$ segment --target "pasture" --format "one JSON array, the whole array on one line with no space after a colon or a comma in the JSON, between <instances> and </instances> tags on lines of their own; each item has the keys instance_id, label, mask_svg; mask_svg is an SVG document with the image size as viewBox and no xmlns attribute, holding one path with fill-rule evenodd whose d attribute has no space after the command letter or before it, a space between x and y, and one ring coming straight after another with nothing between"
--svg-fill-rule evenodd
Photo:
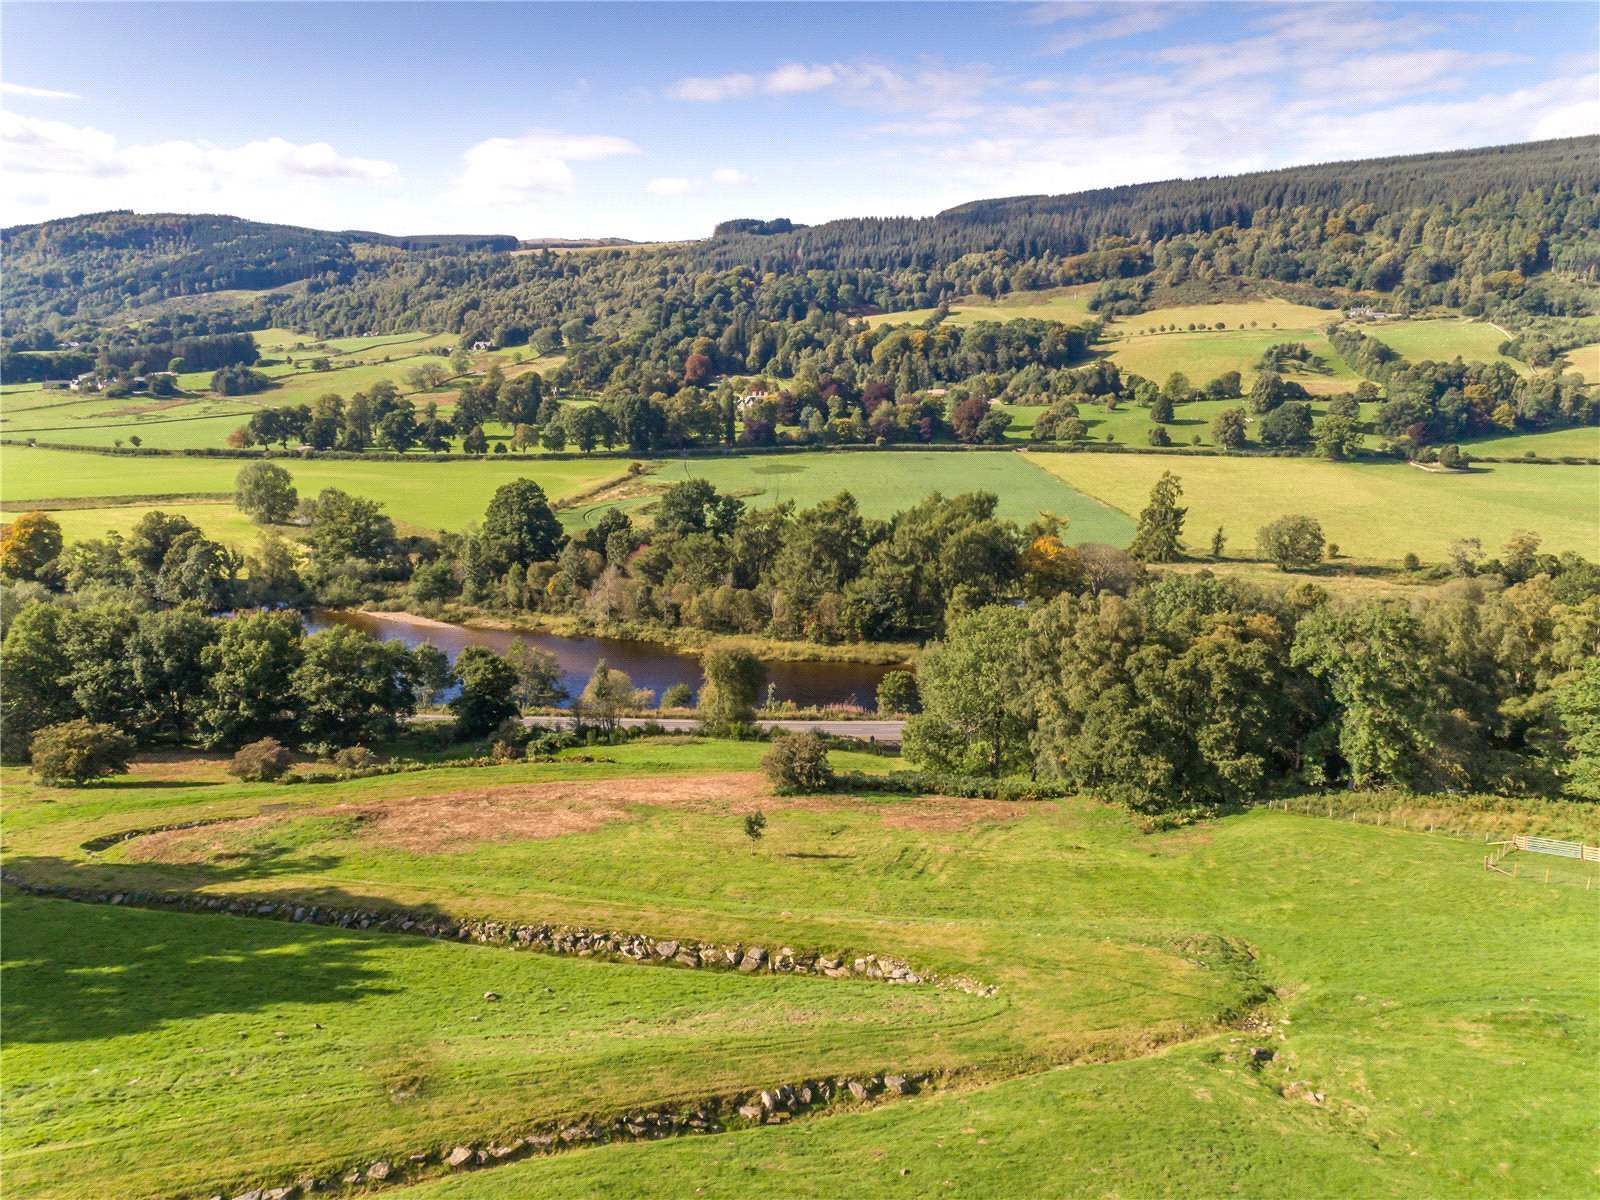
<instances>
[{"instance_id":1,"label":"pasture","mask_svg":"<svg viewBox=\"0 0 1600 1200\"><path fill-rule=\"evenodd\" d=\"M275 328L255 335L264 360L255 368L275 381L269 390L246 397L223 397L210 392L211 371L191 372L178 375L179 396L160 398L138 394L120 398L42 390L37 384L8 386L0 397L0 435L62 444L109 447L126 444L133 435L151 449L223 448L227 437L260 407L308 404L330 391L346 398L386 380L411 396L419 407L432 400L448 413L458 396L448 382L429 392L413 392L404 377L422 362L449 363L434 351L453 348L457 340L449 334L409 333L319 340L313 336ZM546 371L560 364L561 356L538 357L524 347L473 354L470 369L479 373L497 365L510 376L529 370ZM327 359L328 370L313 369L312 362Z\"/></svg>"},{"instance_id":2,"label":"pasture","mask_svg":"<svg viewBox=\"0 0 1600 1200\"><path fill-rule=\"evenodd\" d=\"M1585 380L1591 383L1600 383L1600 340L1589 344L1571 349L1563 355L1563 362L1567 368L1584 376Z\"/></svg>"},{"instance_id":3,"label":"pasture","mask_svg":"<svg viewBox=\"0 0 1600 1200\"><path fill-rule=\"evenodd\" d=\"M1092 285L1008 294L996 300L989 300L979 297L968 297L949 305L946 322L961 328L982 322L1027 319L1055 321L1070 324L1081 322L1093 315L1088 308L1088 301L1093 291ZM928 308L870 315L864 319L871 328L886 325L919 325L932 318L936 310Z\"/></svg>"},{"instance_id":4,"label":"pasture","mask_svg":"<svg viewBox=\"0 0 1600 1200\"><path fill-rule=\"evenodd\" d=\"M1081 405L1079 414L1091 442L1111 442L1135 448L1144 448L1153 425L1147 408L1127 404L1110 411L1100 405ZM1165 427L1175 447L1215 448L1217 444L1212 434L1211 424L1219 414L1228 409L1246 407L1244 399L1198 400L1175 406L1174 417ZM1022 445L1032 445L1031 432L1043 406L1005 406L1014 419L1007 431L1007 440ZM1327 413L1327 398L1314 397L1308 402L1313 419L1320 421ZM1370 446L1375 440L1370 431L1370 422L1379 405L1369 404L1364 407L1363 416L1368 431L1364 439ZM1247 430L1252 439L1256 437L1259 417L1249 416ZM1519 436L1518 451L1522 450Z\"/></svg>"},{"instance_id":5,"label":"pasture","mask_svg":"<svg viewBox=\"0 0 1600 1200\"><path fill-rule=\"evenodd\" d=\"M1229 556L1254 558L1256 529L1286 512L1316 516L1329 540L1338 544L1343 555L1360 561L1393 562L1414 551L1424 562L1444 562L1449 546L1459 538L1477 537L1493 551L1521 529L1539 533L1548 552L1574 551L1589 557L1595 555L1600 481L1593 468L1505 463L1483 465L1466 474L1430 473L1400 462L1351 464L1302 459L1032 452L1026 458L1081 491L1136 517L1161 473L1170 470L1182 480L1188 515L1184 537L1198 550L1219 526L1226 530Z\"/></svg>"},{"instance_id":6,"label":"pasture","mask_svg":"<svg viewBox=\"0 0 1600 1200\"><path fill-rule=\"evenodd\" d=\"M620 459L523 460L487 458L481 461L405 462L277 459L293 476L301 497L311 497L324 488L335 487L379 501L397 522L427 530L458 529L480 517L497 487L518 478L531 478L542 486L553 503L626 475L629 463ZM231 491L244 459L111 455L7 446L0 448L0 500L10 510L32 501L49 510L51 499L189 495ZM144 507L169 507L158 502Z\"/></svg>"},{"instance_id":7,"label":"pasture","mask_svg":"<svg viewBox=\"0 0 1600 1200\"><path fill-rule=\"evenodd\" d=\"M938 490L947 497L983 489L999 496L998 515L1025 525L1044 509L1069 518L1069 541L1103 541L1123 545L1131 537L1132 526L1121 513L1041 472L1016 455L988 452L910 451L814 452L779 455L663 460L650 478L663 486L689 478L705 478L720 490L742 496L748 505L765 506L791 500L803 508L832 497L842 490L851 490L866 516L885 518ZM589 521L598 515L598 509L584 514Z\"/></svg>"},{"instance_id":8,"label":"pasture","mask_svg":"<svg viewBox=\"0 0 1600 1200\"><path fill-rule=\"evenodd\" d=\"M1506 332L1487 322L1454 318L1443 318L1377 324L1361 327L1362 332L1388 345L1410 361L1450 361L1459 357L1469 362L1504 363L1522 376L1532 373L1526 363L1499 354L1498 347L1510 337Z\"/></svg>"},{"instance_id":9,"label":"pasture","mask_svg":"<svg viewBox=\"0 0 1600 1200\"><path fill-rule=\"evenodd\" d=\"M1596 895L1485 873L1478 842L1260 810L1142 837L1125 814L1084 799L1025 804L896 797L775 798L752 772L760 746L671 740L604 748L605 761L453 768L325 786L232 783L214 759L166 758L83 793L58 793L6 768L5 866L30 881L375 908L391 906L719 940L901 955L921 967L998 983L993 998L942 987L654 968L223 916L135 911L8 895L4 952L6 1152L10 1188L49 1199L235 1192L428 1150L430 1175L450 1145L488 1146L524 1131L819 1077L890 1070L954 1070L945 1086L922 1096L716 1136L575 1151L428 1183L416 1196L817 1196L896 1186L911 1194L1152 1194L1573 1195L1590 1186L1597 1101L1589 1082L1600 1033L1592 996ZM80 844L115 831L219 816L241 821L137 838L93 854ZM760 806L768 835L752 849L741 815Z\"/></svg>"}]
</instances>

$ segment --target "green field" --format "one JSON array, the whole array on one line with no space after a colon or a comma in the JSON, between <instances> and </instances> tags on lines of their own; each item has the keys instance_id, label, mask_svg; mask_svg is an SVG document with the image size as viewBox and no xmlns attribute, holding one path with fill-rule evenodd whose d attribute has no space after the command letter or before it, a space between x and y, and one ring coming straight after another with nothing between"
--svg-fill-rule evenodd
<instances>
[{"instance_id":1,"label":"green field","mask_svg":"<svg viewBox=\"0 0 1600 1200\"><path fill-rule=\"evenodd\" d=\"M852 491L865 515L883 518L912 505L935 490L949 496L983 489L999 496L999 516L1024 524L1044 510L1070 517L1069 540L1126 543L1133 529L1124 515L1095 500L1078 493L1016 455L985 452L902 451L883 452L862 451L663 461L651 478L662 485L690 478L706 478L720 490L743 496L748 504L763 506L791 500L802 508L832 497L842 490ZM599 506L585 516L592 520L604 506Z\"/></svg>"},{"instance_id":2,"label":"green field","mask_svg":"<svg viewBox=\"0 0 1600 1200\"><path fill-rule=\"evenodd\" d=\"M1519 457L1531 452L1546 458L1560 458L1566 456L1590 458L1600 457L1600 427L1587 426L1534 433L1524 433L1470 440L1462 443L1464 449L1476 456Z\"/></svg>"},{"instance_id":3,"label":"green field","mask_svg":"<svg viewBox=\"0 0 1600 1200\"><path fill-rule=\"evenodd\" d=\"M145 446L156 449L223 448L227 437L261 406L308 404L329 391L347 397L388 380L421 404L433 401L446 413L453 407L458 392L446 384L429 393L411 393L404 376L422 362L448 363L429 351L456 345L451 335L418 333L318 340L314 337L275 328L255 335L265 361L258 369L275 381L270 390L243 398L219 397L209 391L211 372L192 372L177 376L182 395L164 400L138 394L118 399L41 389L38 384L6 387L0 407L0 435L60 444L111 447L138 435ZM472 370L479 373L496 364L511 376L525 370L550 370L561 363L561 355L531 361L532 352L512 348L473 355ZM315 358L328 358L331 369L317 372L309 366ZM531 356L523 365L514 361L519 353Z\"/></svg>"},{"instance_id":4,"label":"green field","mask_svg":"<svg viewBox=\"0 0 1600 1200\"><path fill-rule=\"evenodd\" d=\"M4 961L7 1190L48 1198L227 1193L457 1144L486 1145L532 1129L834 1074L961 1068L946 1087L926 1096L720 1136L577 1151L426 1185L420 1196L834 1196L882 1186L915 1195L1580 1195L1592 1190L1600 1020L1592 992L1600 899L1578 888L1484 873L1481 842L1258 810L1163 835L1139 836L1126 815L1096 803L770 797L753 767L759 745L668 741L605 748L613 762L452 768L326 787L233 784L212 759L151 762L128 778L67 797L6 769L5 865L34 882L281 898L368 909L389 903L512 920L556 920L675 936L886 953L999 984L992 999L944 988L666 970L225 917L145 912L7 897ZM253 820L126 841L95 856L81 842L113 831L220 815ZM523 823L541 802L600 823L530 838ZM758 804L768 813L767 837L751 851L739 815Z\"/></svg>"},{"instance_id":5,"label":"green field","mask_svg":"<svg viewBox=\"0 0 1600 1200\"><path fill-rule=\"evenodd\" d=\"M985 321L1003 321L1021 319L1051 320L1069 324L1080 322L1092 316L1087 305L1094 288L1087 286L1015 293L992 302L972 296L949 305L946 322L962 328ZM928 308L870 315L865 318L868 326L895 325L919 325L930 319L937 310Z\"/></svg>"},{"instance_id":6,"label":"green field","mask_svg":"<svg viewBox=\"0 0 1600 1200\"><path fill-rule=\"evenodd\" d=\"M608 458L589 460L499 460L432 462L370 462L331 460L279 460L292 473L301 496L313 496L323 488L336 487L380 501L394 520L423 529L457 529L480 518L496 488L522 476L538 482L555 502L626 474L627 461ZM18 503L56 499L231 492L243 460L188 457L136 457L6 446L0 449L0 499L13 509Z\"/></svg>"},{"instance_id":7,"label":"green field","mask_svg":"<svg viewBox=\"0 0 1600 1200\"><path fill-rule=\"evenodd\" d=\"M1581 374L1590 383L1600 383L1600 341L1566 351L1562 359L1568 368Z\"/></svg>"},{"instance_id":8,"label":"green field","mask_svg":"<svg viewBox=\"0 0 1600 1200\"><path fill-rule=\"evenodd\" d=\"M1458 357L1470 362L1503 363L1522 375L1531 373L1527 364L1499 354L1498 347L1510 337L1507 333L1486 322L1451 318L1431 320L1418 320L1362 326L1362 332L1386 344L1411 361L1451 361Z\"/></svg>"},{"instance_id":9,"label":"green field","mask_svg":"<svg viewBox=\"0 0 1600 1200\"><path fill-rule=\"evenodd\" d=\"M1593 559L1600 545L1600 472L1584 467L1489 464L1465 474L1432 474L1404 463L1340 464L1304 459L1157 456L1078 453L1031 453L1026 457L1082 492L1133 515L1142 508L1155 481L1168 469L1181 478L1189 512L1185 532L1190 545L1201 548L1219 525L1227 532L1230 555L1254 556L1256 529L1285 512L1314 515L1344 555L1358 560L1395 561L1412 551L1428 562L1444 561L1449 546L1460 537L1478 537L1489 548L1498 548L1517 530L1532 530L1542 535L1547 552L1570 550Z\"/></svg>"},{"instance_id":10,"label":"green field","mask_svg":"<svg viewBox=\"0 0 1600 1200\"><path fill-rule=\"evenodd\" d=\"M1086 428L1088 442L1111 441L1128 447L1145 448L1154 423L1149 418L1149 409L1135 405L1125 405L1108 412L1102 405L1081 405L1079 415ZM1203 400L1175 405L1174 419L1165 425L1175 447L1217 447L1210 426L1222 411L1246 406L1241 399L1219 401ZM1020 445L1032 445L1031 432L1043 406L1006 406L1014 421L1007 431L1007 440ZM1370 422L1379 405L1370 403L1362 410L1368 431L1364 439L1369 446L1378 440L1370 431ZM1315 397L1309 403L1313 419L1320 421L1327 413L1327 399ZM1259 418L1250 415L1247 419L1247 435L1256 439ZM1504 440L1516 443L1515 454L1525 449L1521 438L1551 435L1520 435ZM1525 448L1534 448L1536 442L1528 442Z\"/></svg>"}]
</instances>

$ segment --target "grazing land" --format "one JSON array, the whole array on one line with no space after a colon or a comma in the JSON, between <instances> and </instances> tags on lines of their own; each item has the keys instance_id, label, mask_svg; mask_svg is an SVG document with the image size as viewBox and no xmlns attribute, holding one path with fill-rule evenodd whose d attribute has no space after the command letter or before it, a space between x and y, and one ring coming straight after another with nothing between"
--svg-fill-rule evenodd
<instances>
[{"instance_id":1,"label":"grazing land","mask_svg":"<svg viewBox=\"0 0 1600 1200\"><path fill-rule=\"evenodd\" d=\"M283 460L302 496L314 496L323 488L335 487L380 501L397 521L423 529L457 529L481 517L490 497L501 484L526 476L541 484L553 503L627 474L627 461L607 458L591 460L502 460L431 462L369 462L334 460ZM188 457L134 457L8 446L0 449L0 500L7 504L79 497L115 497L230 492L243 460Z\"/></svg>"},{"instance_id":2,"label":"grazing land","mask_svg":"<svg viewBox=\"0 0 1600 1200\"><path fill-rule=\"evenodd\" d=\"M944 988L648 968L355 931L7 897L5 1136L10 1186L48 1198L232 1189L511 1136L521 1130L829 1075L902 1069L955 1072L925 1097L723 1137L559 1155L422 1188L417 1195L747 1195L752 1185L812 1195L852 1181L1065 1195L1096 1189L1217 1192L1242 1179L1289 1192L1570 1194L1586 1187L1596 1102L1586 1082L1600 1031L1590 1000L1596 899L1585 891L1485 873L1474 841L1260 811L1146 838L1119 812L1082 799L1030 804L906 798L774 798L750 771L759 746L671 741L606 748L611 762L449 769L327 786L236 784L205 760L158 761L73 799L7 774L6 867L33 882L435 911L901 955L925 968L998 982L994 998ZM221 815L244 822L137 838L93 855L79 843L118 830ZM1037 1172L1038 1138L1074 1146L1060 1171ZM740 814L766 810L768 836L749 849ZM433 840L407 813L435 812ZM1535 1054L1539 1070L1506 1070Z\"/></svg>"},{"instance_id":3,"label":"grazing land","mask_svg":"<svg viewBox=\"0 0 1600 1200\"><path fill-rule=\"evenodd\" d=\"M1353 559L1392 562L1414 552L1425 561L1440 561L1456 539L1478 536L1486 547L1498 547L1519 530L1535 530L1551 553L1570 550L1586 556L1595 554L1597 481L1591 468L1498 463L1482 465L1465 474L1432 474L1403 463L1343 464L1291 459L1032 453L1026 457L1082 492L1136 516L1162 472L1170 470L1182 479L1188 514L1185 537L1198 549L1220 525L1227 533L1232 552L1253 557L1256 528L1283 513L1301 513L1318 518L1328 539Z\"/></svg>"},{"instance_id":4,"label":"grazing land","mask_svg":"<svg viewBox=\"0 0 1600 1200\"><path fill-rule=\"evenodd\" d=\"M1523 375L1530 373L1527 364L1500 354L1497 348L1509 338L1506 332L1487 322L1453 318L1432 320L1417 320L1379 324L1364 328L1364 332L1389 346L1411 361L1448 361L1459 357L1469 362L1502 363Z\"/></svg>"},{"instance_id":5,"label":"grazing land","mask_svg":"<svg viewBox=\"0 0 1600 1200\"><path fill-rule=\"evenodd\" d=\"M1087 305L1093 290L1090 286L1016 293L992 302L979 297L969 297L949 305L945 319L950 324L968 326L985 321L1003 321L1021 319L1051 320L1070 324L1082 321L1092 315ZM871 315L865 318L868 325L874 328L884 325L919 325L936 315L936 309L927 308Z\"/></svg>"},{"instance_id":6,"label":"grazing land","mask_svg":"<svg viewBox=\"0 0 1600 1200\"><path fill-rule=\"evenodd\" d=\"M742 496L748 505L763 506L792 500L802 509L849 489L866 515L885 518L937 490L948 497L982 489L1000 496L999 515L1024 525L1044 509L1070 518L1068 535L1072 541L1103 541L1124 545L1133 528L1123 513L1077 491L1014 455L981 452L897 451L892 453L842 452L667 461L650 478L663 485L693 478L709 480L719 491Z\"/></svg>"}]
</instances>

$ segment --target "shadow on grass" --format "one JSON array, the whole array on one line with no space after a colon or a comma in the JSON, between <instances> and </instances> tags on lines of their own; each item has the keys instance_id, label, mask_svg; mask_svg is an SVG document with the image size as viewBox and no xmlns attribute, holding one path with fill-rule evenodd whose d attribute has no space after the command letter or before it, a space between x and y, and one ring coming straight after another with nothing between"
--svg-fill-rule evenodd
<instances>
[{"instance_id":1,"label":"shadow on grass","mask_svg":"<svg viewBox=\"0 0 1600 1200\"><path fill-rule=\"evenodd\" d=\"M286 1004L339 1002L399 991L403 985L389 966L372 963L373 955L395 948L422 948L424 939L267 919L231 918L225 914L127 907L27 895L7 885L0 900L0 1020L8 1042L51 1043L108 1038L150 1030L172 1022L217 1014L262 1012ZM12 858L5 865L18 877L30 880L70 880L73 888L119 890L107 871L49 857ZM331 909L367 911L392 909L390 900L319 887L310 903ZM185 867L184 890L240 877L245 871L201 867ZM444 916L438 909L409 905L406 911L425 916ZM247 873L260 876L260 862Z\"/></svg>"}]
</instances>

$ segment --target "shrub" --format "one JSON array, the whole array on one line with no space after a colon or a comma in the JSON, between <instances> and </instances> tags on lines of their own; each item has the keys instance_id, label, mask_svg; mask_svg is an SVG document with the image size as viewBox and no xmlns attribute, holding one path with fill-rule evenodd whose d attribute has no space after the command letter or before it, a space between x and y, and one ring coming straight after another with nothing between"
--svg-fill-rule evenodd
<instances>
[{"instance_id":1,"label":"shrub","mask_svg":"<svg viewBox=\"0 0 1600 1200\"><path fill-rule=\"evenodd\" d=\"M665 690L661 697L660 706L661 710L687 708L691 706L693 699L692 689L685 683L678 683L672 685Z\"/></svg>"},{"instance_id":2,"label":"shrub","mask_svg":"<svg viewBox=\"0 0 1600 1200\"><path fill-rule=\"evenodd\" d=\"M371 749L361 746L352 746L340 750L333 754L332 761L341 771L358 771L367 770L379 764L379 758Z\"/></svg>"},{"instance_id":3,"label":"shrub","mask_svg":"<svg viewBox=\"0 0 1600 1200\"><path fill-rule=\"evenodd\" d=\"M800 794L826 791L833 786L835 777L828 761L826 741L813 731L780 737L775 740L770 751L762 759L763 769L779 794Z\"/></svg>"},{"instance_id":4,"label":"shrub","mask_svg":"<svg viewBox=\"0 0 1600 1200\"><path fill-rule=\"evenodd\" d=\"M46 727L36 732L30 744L30 754L35 774L42 782L55 786L78 786L94 779L125 773L133 757L134 740L112 726L79 719Z\"/></svg>"},{"instance_id":5,"label":"shrub","mask_svg":"<svg viewBox=\"0 0 1600 1200\"><path fill-rule=\"evenodd\" d=\"M292 763L292 753L276 739L268 737L245 746L234 755L229 765L228 772L238 779L249 782L261 782L275 780L287 773ZM340 761L337 755L334 762Z\"/></svg>"}]
</instances>

